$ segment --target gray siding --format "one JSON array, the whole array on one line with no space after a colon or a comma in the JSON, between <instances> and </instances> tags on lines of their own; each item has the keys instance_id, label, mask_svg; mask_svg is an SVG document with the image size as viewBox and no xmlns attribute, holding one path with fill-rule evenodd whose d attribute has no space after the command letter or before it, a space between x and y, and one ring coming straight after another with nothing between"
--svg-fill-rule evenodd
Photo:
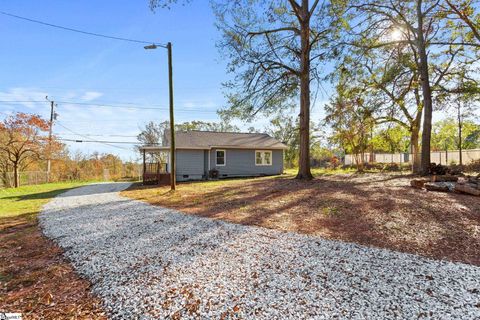
<instances>
[{"instance_id":1,"label":"gray siding","mask_svg":"<svg viewBox=\"0 0 480 320\"><path fill-rule=\"evenodd\" d=\"M283 174L283 150L272 150L272 166L255 166L255 149L226 149L226 166L216 166L216 149L212 149L210 156L210 169L217 169L221 178L223 175L232 176L244 176L267 175ZM265 151L269 149L261 149Z\"/></svg>"},{"instance_id":2,"label":"gray siding","mask_svg":"<svg viewBox=\"0 0 480 320\"><path fill-rule=\"evenodd\" d=\"M203 179L202 178L205 172L204 170L205 166L204 159L204 150L186 150L180 149L176 151L176 177L178 181L193 180ZM184 175L188 175L188 177L184 177Z\"/></svg>"}]
</instances>

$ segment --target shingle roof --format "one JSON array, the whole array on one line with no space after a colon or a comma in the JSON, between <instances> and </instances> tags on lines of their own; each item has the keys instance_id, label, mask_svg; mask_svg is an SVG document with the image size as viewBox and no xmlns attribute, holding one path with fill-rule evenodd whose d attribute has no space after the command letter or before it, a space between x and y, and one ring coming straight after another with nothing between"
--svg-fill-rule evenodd
<instances>
[{"instance_id":1,"label":"shingle roof","mask_svg":"<svg viewBox=\"0 0 480 320\"><path fill-rule=\"evenodd\" d=\"M213 147L251 148L280 149L287 149L286 145L273 138L267 134L261 133L243 133L223 132L201 131L178 131L175 136L176 148L195 149L209 149ZM167 135L166 144L164 147L169 147L169 136Z\"/></svg>"}]
</instances>

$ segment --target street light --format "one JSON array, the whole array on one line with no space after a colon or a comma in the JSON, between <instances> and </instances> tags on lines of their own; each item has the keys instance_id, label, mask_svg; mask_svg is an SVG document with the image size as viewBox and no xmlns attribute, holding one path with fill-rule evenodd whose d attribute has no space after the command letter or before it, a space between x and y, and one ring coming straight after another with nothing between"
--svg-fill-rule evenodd
<instances>
[{"instance_id":1,"label":"street light","mask_svg":"<svg viewBox=\"0 0 480 320\"><path fill-rule=\"evenodd\" d=\"M175 160L175 141L174 118L173 93L173 83L172 60L172 46L169 41L166 46L154 44L148 45L143 48L147 50L156 49L159 47L166 48L168 52L168 62L169 84L169 101L170 123L170 160L171 190L175 190L176 183Z\"/></svg>"}]
</instances>

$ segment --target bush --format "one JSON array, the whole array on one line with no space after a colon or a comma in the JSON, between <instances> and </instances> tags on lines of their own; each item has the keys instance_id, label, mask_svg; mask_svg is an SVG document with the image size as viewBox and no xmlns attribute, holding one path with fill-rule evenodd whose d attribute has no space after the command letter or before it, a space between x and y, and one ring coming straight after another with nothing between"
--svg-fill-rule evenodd
<instances>
[{"instance_id":1,"label":"bush","mask_svg":"<svg viewBox=\"0 0 480 320\"><path fill-rule=\"evenodd\" d=\"M383 166L382 171L396 172L401 171L401 167L396 163L388 163Z\"/></svg>"}]
</instances>

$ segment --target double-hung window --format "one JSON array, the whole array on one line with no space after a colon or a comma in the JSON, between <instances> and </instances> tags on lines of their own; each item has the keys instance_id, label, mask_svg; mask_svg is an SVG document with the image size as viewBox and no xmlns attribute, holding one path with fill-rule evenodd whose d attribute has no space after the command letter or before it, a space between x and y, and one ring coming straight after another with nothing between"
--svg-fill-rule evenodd
<instances>
[{"instance_id":1,"label":"double-hung window","mask_svg":"<svg viewBox=\"0 0 480 320\"><path fill-rule=\"evenodd\" d=\"M226 150L216 150L216 166L225 166L226 164Z\"/></svg>"},{"instance_id":2,"label":"double-hung window","mask_svg":"<svg viewBox=\"0 0 480 320\"><path fill-rule=\"evenodd\" d=\"M258 166L271 166L272 164L272 151L255 150L255 165Z\"/></svg>"}]
</instances>

